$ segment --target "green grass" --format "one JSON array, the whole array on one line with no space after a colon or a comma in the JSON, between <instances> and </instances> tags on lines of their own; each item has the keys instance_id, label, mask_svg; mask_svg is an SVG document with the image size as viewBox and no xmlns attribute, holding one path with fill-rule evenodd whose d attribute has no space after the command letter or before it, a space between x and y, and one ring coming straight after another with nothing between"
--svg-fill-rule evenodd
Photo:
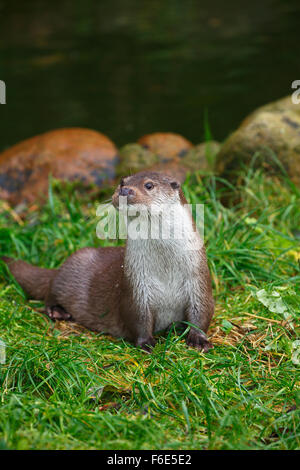
<instances>
[{"instance_id":1,"label":"green grass","mask_svg":"<svg viewBox=\"0 0 300 470\"><path fill-rule=\"evenodd\" d=\"M3 263L0 267L0 339L6 343L6 363L0 366L0 448L19 449L300 449L299 407L300 401L297 345L300 305L300 243L296 236L300 226L299 192L285 177L272 179L252 170L240 178L241 185L234 195L231 206L222 205L227 187L212 177L207 177L203 183L199 175L193 175L185 182L184 189L189 202L205 203L205 236L216 301L216 313L209 331L215 348L205 355L185 346L184 338L187 332L161 335L153 353L149 356L125 341L93 333L67 323L53 323L35 309L43 304L26 301L23 292L10 276ZM97 203L77 194L72 188L64 190L55 184L50 188L48 204L42 208L25 208L21 217L0 201L0 254L15 256L46 267L55 267L74 251L82 247L110 243L97 240L95 235ZM271 292L278 291L279 301L270 311L256 292L263 289L265 299L274 299Z\"/></svg>"}]
</instances>

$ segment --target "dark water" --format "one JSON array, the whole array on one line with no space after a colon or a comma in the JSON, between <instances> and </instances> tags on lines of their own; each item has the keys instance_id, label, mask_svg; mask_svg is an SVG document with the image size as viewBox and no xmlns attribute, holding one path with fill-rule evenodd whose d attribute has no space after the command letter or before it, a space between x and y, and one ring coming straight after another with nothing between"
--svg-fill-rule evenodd
<instances>
[{"instance_id":1,"label":"dark water","mask_svg":"<svg viewBox=\"0 0 300 470\"><path fill-rule=\"evenodd\" d=\"M242 118L254 108L291 93L291 81L300 78L300 0L207 1L185 0L64 0L60 1L26 0L0 0L0 78L7 83L7 104L0 106L0 149L4 148L20 140L50 129L67 126L90 127L104 132L119 145L135 140L143 134L159 130L179 132L196 143L204 139L204 123L206 114L213 138L222 139L237 126Z\"/></svg>"}]
</instances>

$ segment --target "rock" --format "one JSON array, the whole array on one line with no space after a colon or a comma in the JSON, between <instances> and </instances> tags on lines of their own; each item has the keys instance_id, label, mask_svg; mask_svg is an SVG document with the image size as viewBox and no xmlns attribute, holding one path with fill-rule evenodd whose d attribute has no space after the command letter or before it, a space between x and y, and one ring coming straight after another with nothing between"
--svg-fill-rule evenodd
<instances>
[{"instance_id":1,"label":"rock","mask_svg":"<svg viewBox=\"0 0 300 470\"><path fill-rule=\"evenodd\" d=\"M179 165L177 161L167 160L169 161L160 161L160 156L152 152L148 149L137 143L128 144L121 148L119 153L120 155L120 162L117 168L117 174L119 177L128 175L147 169L153 171L157 171L167 173L183 182L187 171L184 167Z\"/></svg>"},{"instance_id":2,"label":"rock","mask_svg":"<svg viewBox=\"0 0 300 470\"><path fill-rule=\"evenodd\" d=\"M207 142L194 146L187 141L183 137L175 135L176 139L173 139L174 134L167 134L168 137L162 139L163 145L159 147L160 136L166 136L166 134L152 134L141 139L140 140L149 142L149 148L140 144L128 144L120 149L120 163L117 168L117 172L118 176L123 176L147 169L154 171L158 171L167 173L182 182L185 180L187 173L201 170L207 171L213 168L214 161L216 154L220 148L220 144L214 141ZM175 145L175 142L179 143L179 147ZM168 140L171 145L166 145Z\"/></svg>"},{"instance_id":3,"label":"rock","mask_svg":"<svg viewBox=\"0 0 300 470\"><path fill-rule=\"evenodd\" d=\"M189 171L197 171L201 170L208 171L212 171L214 168L216 156L219 151L221 147L220 143L213 141L209 141L197 145L190 150L188 152L181 160L181 164L185 166Z\"/></svg>"},{"instance_id":4,"label":"rock","mask_svg":"<svg viewBox=\"0 0 300 470\"><path fill-rule=\"evenodd\" d=\"M106 182L111 182L115 175L115 166L118 161L118 151L112 141L104 135L94 130L75 128L69 128L50 131L26 140L0 153L0 198L15 204L25 201L32 202L42 195L47 194L49 173L53 178L65 181L79 181L84 185L95 184L100 187Z\"/></svg>"},{"instance_id":5,"label":"rock","mask_svg":"<svg viewBox=\"0 0 300 470\"><path fill-rule=\"evenodd\" d=\"M138 172L155 164L159 162L159 157L148 149L137 143L128 144L121 148L119 152L120 156L120 162L117 168L117 172L118 176L124 176Z\"/></svg>"},{"instance_id":6,"label":"rock","mask_svg":"<svg viewBox=\"0 0 300 470\"><path fill-rule=\"evenodd\" d=\"M237 130L226 140L217 156L216 168L219 174L229 179L233 180L242 166L248 167L255 153L254 167L262 167L268 170L279 171L279 167L274 158L278 159L293 181L300 186L300 105L293 104L290 96L287 97L259 108L245 119Z\"/></svg>"},{"instance_id":7,"label":"rock","mask_svg":"<svg viewBox=\"0 0 300 470\"><path fill-rule=\"evenodd\" d=\"M149 134L142 137L137 142L152 152L160 156L160 161L165 161L172 160L177 157L181 158L193 147L192 143L183 137L177 134L171 133L152 133L154 134Z\"/></svg>"}]
</instances>

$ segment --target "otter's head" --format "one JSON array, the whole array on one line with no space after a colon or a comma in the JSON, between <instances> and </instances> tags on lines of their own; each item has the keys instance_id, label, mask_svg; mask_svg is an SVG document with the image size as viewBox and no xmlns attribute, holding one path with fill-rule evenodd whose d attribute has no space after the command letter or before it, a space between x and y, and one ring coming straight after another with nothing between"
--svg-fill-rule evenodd
<instances>
[{"instance_id":1,"label":"otter's head","mask_svg":"<svg viewBox=\"0 0 300 470\"><path fill-rule=\"evenodd\" d=\"M170 204L180 202L180 183L171 177L162 173L145 171L127 177L121 178L120 183L115 192L112 199L113 204L117 209L119 206L119 196L127 197L127 205L142 205L149 207L153 205Z\"/></svg>"}]
</instances>

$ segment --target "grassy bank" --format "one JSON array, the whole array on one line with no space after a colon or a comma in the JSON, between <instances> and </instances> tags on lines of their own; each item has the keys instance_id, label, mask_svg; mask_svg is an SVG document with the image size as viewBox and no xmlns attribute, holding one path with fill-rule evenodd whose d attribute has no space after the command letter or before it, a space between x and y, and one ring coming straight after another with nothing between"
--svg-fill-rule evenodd
<instances>
[{"instance_id":1,"label":"grassy bank","mask_svg":"<svg viewBox=\"0 0 300 470\"><path fill-rule=\"evenodd\" d=\"M300 192L286 179L269 179L259 173L250 171L240 179L241 185L231 208L223 207L224 189L218 189L216 179L207 177L204 184L196 175L185 181L184 190L189 202L205 204L205 236L216 301L216 313L209 332L215 348L205 355L186 347L184 338L187 332L161 335L152 355L148 355L122 340L95 334L68 323L53 323L37 310L42 304L26 301L21 289L12 280L4 265L0 265L0 339L6 343L6 363L0 366L0 448L23 449L295 449L300 447L299 406L300 402L299 379L300 346L296 342L300 311ZM110 243L98 241L95 234L97 220L95 216L96 201L89 203L72 191L63 192L56 188L49 192L49 201L43 209L34 206L24 209L24 214L18 214L5 204L0 202L0 253L20 258L47 267L55 267L74 251L82 247Z\"/></svg>"}]
</instances>

